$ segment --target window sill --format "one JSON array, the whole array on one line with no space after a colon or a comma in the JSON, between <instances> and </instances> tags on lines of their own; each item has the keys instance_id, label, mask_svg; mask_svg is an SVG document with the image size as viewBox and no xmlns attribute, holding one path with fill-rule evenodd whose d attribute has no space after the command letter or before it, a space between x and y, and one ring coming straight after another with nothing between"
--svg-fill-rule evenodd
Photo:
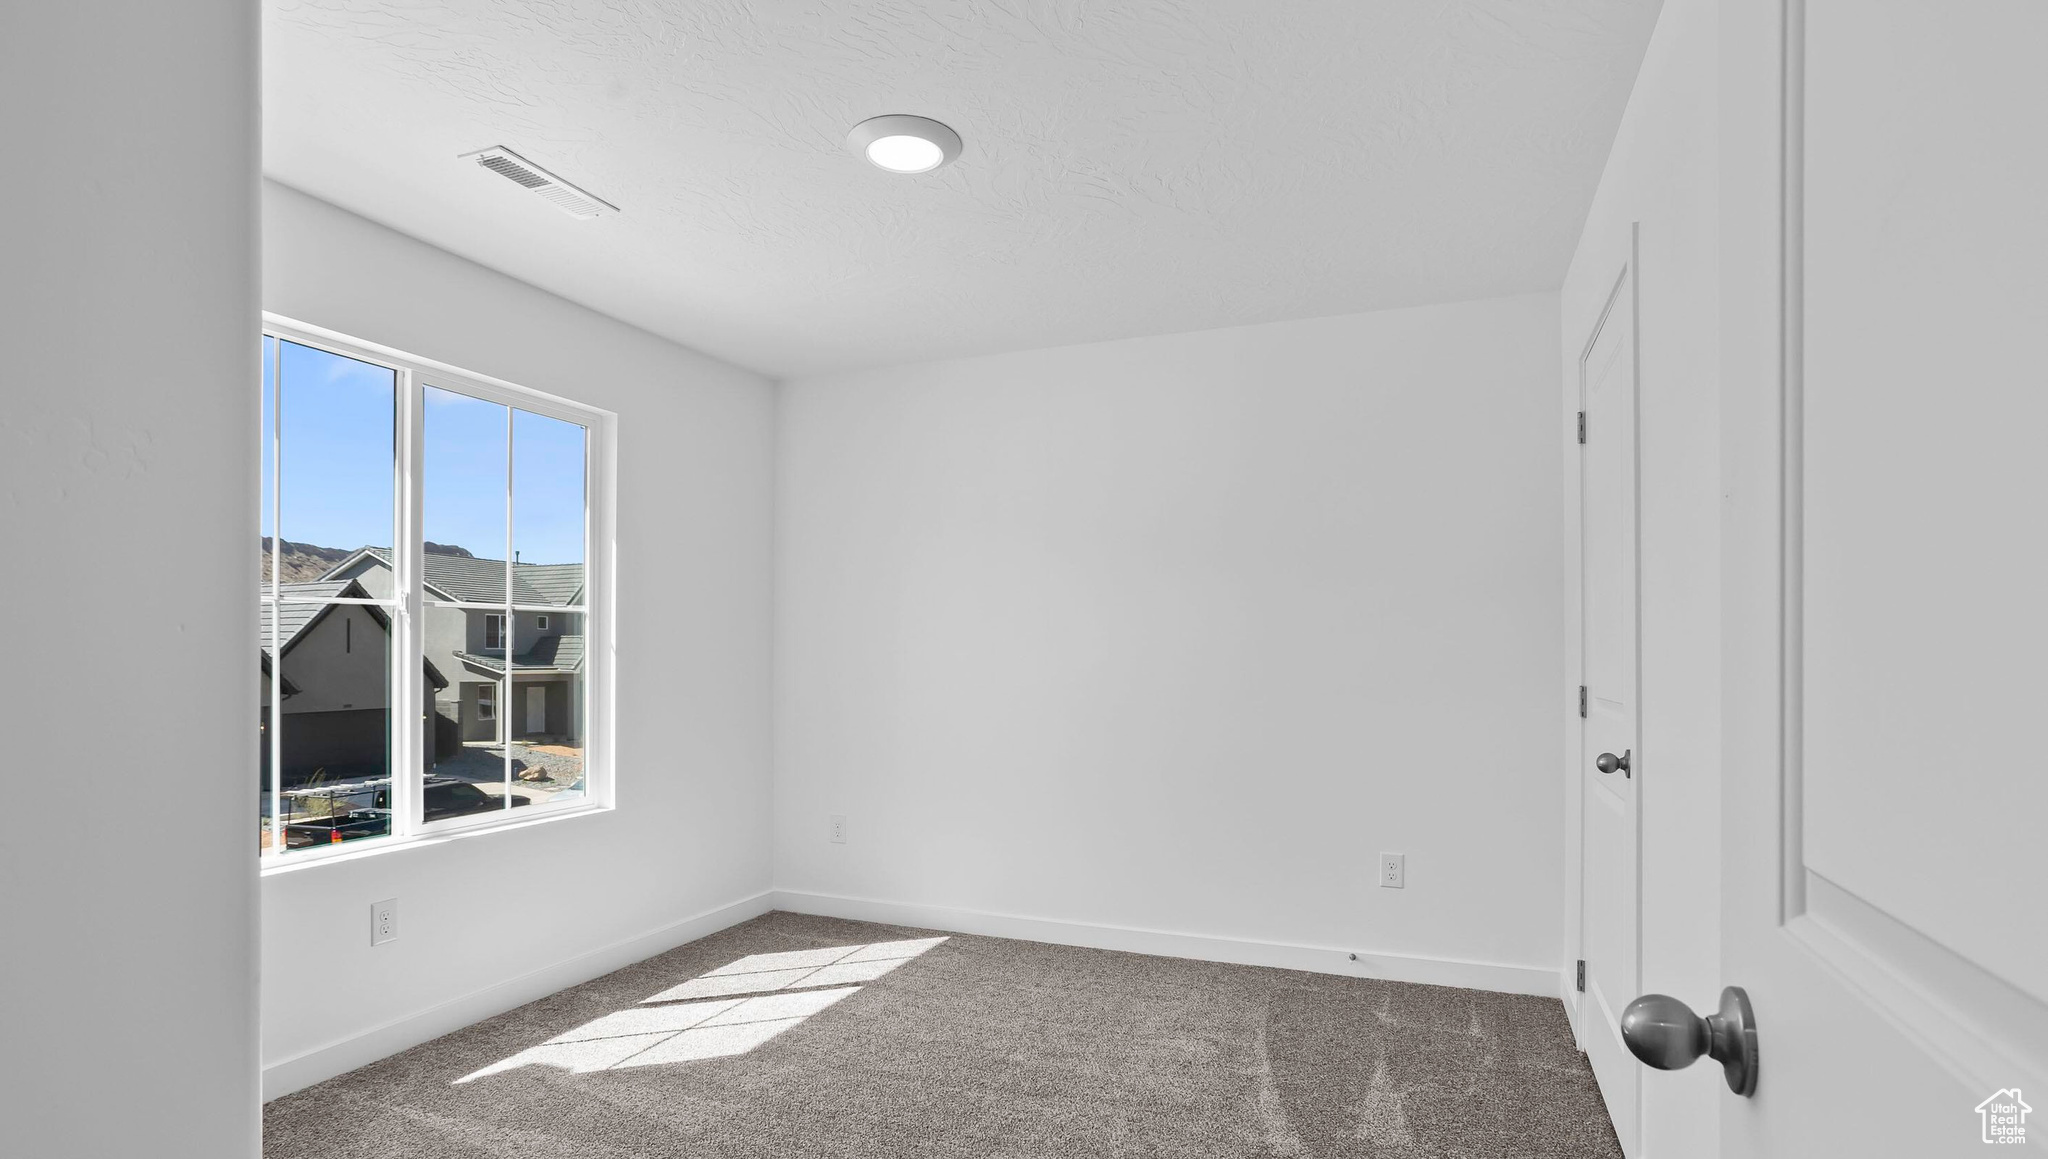
<instances>
[{"instance_id":1,"label":"window sill","mask_svg":"<svg viewBox=\"0 0 2048 1159\"><path fill-rule=\"evenodd\" d=\"M496 834L578 818L612 813L616 806L592 803L552 811L540 816L512 818L455 829L441 830L404 837L371 838L337 847L315 848L259 861L259 877L267 878L313 868L355 861L401 851L440 845L489 834Z\"/></svg>"}]
</instances>

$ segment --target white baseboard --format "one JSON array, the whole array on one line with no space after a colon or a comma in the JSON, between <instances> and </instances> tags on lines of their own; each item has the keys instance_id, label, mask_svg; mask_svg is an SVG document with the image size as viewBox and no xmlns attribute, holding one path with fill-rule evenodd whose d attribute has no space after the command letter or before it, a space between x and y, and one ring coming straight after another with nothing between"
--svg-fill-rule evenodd
<instances>
[{"instance_id":1,"label":"white baseboard","mask_svg":"<svg viewBox=\"0 0 2048 1159\"><path fill-rule=\"evenodd\" d=\"M263 1067L262 1096L267 1101L365 1065L511 1009L774 910L1076 946L1557 998L1562 978L1553 968L1362 951L1323 946L1262 941L1050 919L792 890L771 889L640 935L604 946Z\"/></svg>"},{"instance_id":2,"label":"white baseboard","mask_svg":"<svg viewBox=\"0 0 2048 1159\"><path fill-rule=\"evenodd\" d=\"M262 1075L262 1098L268 1101L370 1063L569 987L592 979L768 912L771 908L772 891L764 891L655 930L592 950L355 1034L338 1041L265 1066Z\"/></svg>"},{"instance_id":3,"label":"white baseboard","mask_svg":"<svg viewBox=\"0 0 2048 1159\"><path fill-rule=\"evenodd\" d=\"M774 910L1008 938L1193 959L1558 998L1560 977L1554 966L1519 965L1352 950L1335 947L1261 941L1059 920L792 890L777 889L770 894Z\"/></svg>"}]
</instances>

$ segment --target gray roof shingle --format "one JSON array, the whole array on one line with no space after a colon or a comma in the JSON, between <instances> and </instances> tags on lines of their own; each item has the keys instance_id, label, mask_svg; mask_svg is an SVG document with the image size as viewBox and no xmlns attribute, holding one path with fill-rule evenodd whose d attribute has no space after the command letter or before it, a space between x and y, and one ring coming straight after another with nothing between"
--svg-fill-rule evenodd
<instances>
[{"instance_id":1,"label":"gray roof shingle","mask_svg":"<svg viewBox=\"0 0 2048 1159\"><path fill-rule=\"evenodd\" d=\"M579 634L541 636L528 651L513 656L514 668L574 672L581 671L585 650L584 637ZM496 674L504 671L504 659L501 655L457 651L457 656L470 665Z\"/></svg>"},{"instance_id":2,"label":"gray roof shingle","mask_svg":"<svg viewBox=\"0 0 2048 1159\"><path fill-rule=\"evenodd\" d=\"M452 601L469 603L504 603L506 561L434 552L423 553L424 578L428 586ZM583 564L520 564L513 566L513 601L521 605L568 606L580 598L583 586ZM386 568L392 567L389 548L362 548ZM349 564L346 560L334 570L341 571Z\"/></svg>"},{"instance_id":3,"label":"gray roof shingle","mask_svg":"<svg viewBox=\"0 0 2048 1159\"><path fill-rule=\"evenodd\" d=\"M584 570L582 564L555 564L541 565L515 564L515 585L528 587L544 596L544 602L562 606L580 603L584 583Z\"/></svg>"},{"instance_id":4,"label":"gray roof shingle","mask_svg":"<svg viewBox=\"0 0 2048 1159\"><path fill-rule=\"evenodd\" d=\"M280 648L287 646L328 605L317 602L280 602L275 605L278 625L277 641ZM288 600L326 600L338 597L354 585L352 581L315 581L279 584L279 595ZM271 649L272 604L259 604L259 639L266 655ZM350 595L360 597L365 594L359 589Z\"/></svg>"},{"instance_id":5,"label":"gray roof shingle","mask_svg":"<svg viewBox=\"0 0 2048 1159\"><path fill-rule=\"evenodd\" d=\"M274 604L267 602L259 604L259 641L263 673L271 673L273 608L275 612L278 651L284 650L324 612L335 605L323 601L339 598L367 598L368 592L354 580L336 581L324 580L280 584L277 590L279 600ZM446 688L447 680L430 660L423 660L424 670L430 683L437 688ZM383 611L373 606L368 612L388 629L388 619ZM297 690L287 675L283 683L287 695L295 694Z\"/></svg>"}]
</instances>

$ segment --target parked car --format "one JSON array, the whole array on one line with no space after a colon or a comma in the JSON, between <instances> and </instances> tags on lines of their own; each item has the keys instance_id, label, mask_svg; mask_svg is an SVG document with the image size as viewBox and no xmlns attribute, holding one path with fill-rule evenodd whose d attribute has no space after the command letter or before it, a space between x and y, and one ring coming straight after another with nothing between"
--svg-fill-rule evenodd
<instances>
[{"instance_id":1,"label":"parked car","mask_svg":"<svg viewBox=\"0 0 2048 1159\"><path fill-rule=\"evenodd\" d=\"M358 809L330 816L290 822L285 826L285 848L290 849L338 843L361 838L387 835L391 828L388 810L374 809Z\"/></svg>"},{"instance_id":2,"label":"parked car","mask_svg":"<svg viewBox=\"0 0 2048 1159\"><path fill-rule=\"evenodd\" d=\"M423 801L425 822L431 822L448 818L503 809L502 798L485 792L475 784L451 778L430 777L425 781ZM512 794L509 799L512 808L532 804L526 795Z\"/></svg>"}]
</instances>

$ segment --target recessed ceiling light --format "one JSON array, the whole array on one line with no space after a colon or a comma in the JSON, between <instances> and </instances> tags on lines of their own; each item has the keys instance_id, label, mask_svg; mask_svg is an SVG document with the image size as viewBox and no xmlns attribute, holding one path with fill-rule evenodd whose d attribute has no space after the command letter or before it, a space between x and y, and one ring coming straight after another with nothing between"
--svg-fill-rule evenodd
<instances>
[{"instance_id":1,"label":"recessed ceiling light","mask_svg":"<svg viewBox=\"0 0 2048 1159\"><path fill-rule=\"evenodd\" d=\"M854 126L848 136L849 147L877 167L893 173L913 174L931 171L955 159L962 150L962 139L951 128L937 121L915 115L886 115L868 119Z\"/></svg>"}]
</instances>

